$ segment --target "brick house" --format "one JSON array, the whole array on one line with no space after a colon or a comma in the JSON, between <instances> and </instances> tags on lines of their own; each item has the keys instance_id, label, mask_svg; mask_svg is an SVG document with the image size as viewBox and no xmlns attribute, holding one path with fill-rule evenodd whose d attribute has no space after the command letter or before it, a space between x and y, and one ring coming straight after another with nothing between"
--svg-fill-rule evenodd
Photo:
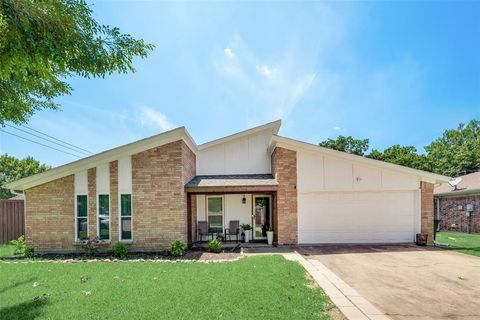
<instances>
[{"instance_id":1,"label":"brick house","mask_svg":"<svg viewBox=\"0 0 480 320\"><path fill-rule=\"evenodd\" d=\"M413 242L417 232L433 233L433 184L448 181L448 177L438 175L324 148L277 135L281 122L276 121L206 143L197 145L186 129L182 127L100 153L6 185L8 189L24 191L26 197L25 224L26 239L40 251L76 251L85 239L98 236L107 247L121 241L129 244L131 250L153 250L168 246L173 240L180 239L190 244L198 240L197 226L200 222L207 223L209 232L223 234L230 221L253 225L253 240L265 241L266 229L273 228L274 242L280 244L353 243L398 243Z\"/></svg>"},{"instance_id":2,"label":"brick house","mask_svg":"<svg viewBox=\"0 0 480 320\"><path fill-rule=\"evenodd\" d=\"M476 172L458 177L459 183L454 186L446 183L436 186L434 190L435 208L437 219L441 219L440 230L480 233L480 172Z\"/></svg>"}]
</instances>

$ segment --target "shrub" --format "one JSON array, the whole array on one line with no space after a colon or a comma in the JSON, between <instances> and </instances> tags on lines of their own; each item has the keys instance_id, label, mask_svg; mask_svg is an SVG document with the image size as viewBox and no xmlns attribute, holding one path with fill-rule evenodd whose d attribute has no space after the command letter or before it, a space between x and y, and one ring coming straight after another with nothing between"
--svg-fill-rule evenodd
<instances>
[{"instance_id":1,"label":"shrub","mask_svg":"<svg viewBox=\"0 0 480 320\"><path fill-rule=\"evenodd\" d=\"M251 230L252 230L252 226L249 224L242 224L241 226L242 230L246 231Z\"/></svg>"},{"instance_id":2,"label":"shrub","mask_svg":"<svg viewBox=\"0 0 480 320\"><path fill-rule=\"evenodd\" d=\"M34 255L34 247L27 245L25 241L25 237L23 235L18 238L18 239L10 241L12 245L13 244L15 248L14 251L14 255L22 255L28 258L32 258Z\"/></svg>"},{"instance_id":3,"label":"shrub","mask_svg":"<svg viewBox=\"0 0 480 320\"><path fill-rule=\"evenodd\" d=\"M170 254L174 256L179 256L183 255L187 247L184 242L180 240L176 240L170 244Z\"/></svg>"},{"instance_id":4,"label":"shrub","mask_svg":"<svg viewBox=\"0 0 480 320\"><path fill-rule=\"evenodd\" d=\"M208 247L209 251L216 253L220 253L222 250L222 243L220 239L217 238L212 240L208 243Z\"/></svg>"},{"instance_id":5,"label":"shrub","mask_svg":"<svg viewBox=\"0 0 480 320\"><path fill-rule=\"evenodd\" d=\"M95 257L98 253L98 245L100 241L101 240L97 237L93 238L91 238L84 242L83 247L86 256L89 257Z\"/></svg>"},{"instance_id":6,"label":"shrub","mask_svg":"<svg viewBox=\"0 0 480 320\"><path fill-rule=\"evenodd\" d=\"M34 251L35 251L33 246L26 245L24 251L24 256L28 258L33 258L34 256Z\"/></svg>"},{"instance_id":7,"label":"shrub","mask_svg":"<svg viewBox=\"0 0 480 320\"><path fill-rule=\"evenodd\" d=\"M124 243L118 242L113 248L113 256L120 259L124 259L127 258L128 249L126 245Z\"/></svg>"}]
</instances>

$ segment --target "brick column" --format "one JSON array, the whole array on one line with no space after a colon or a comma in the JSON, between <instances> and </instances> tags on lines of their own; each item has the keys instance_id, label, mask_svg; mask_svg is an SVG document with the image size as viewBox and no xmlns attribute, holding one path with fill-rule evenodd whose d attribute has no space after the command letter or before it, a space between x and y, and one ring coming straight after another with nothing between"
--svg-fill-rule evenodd
<instances>
[{"instance_id":1,"label":"brick column","mask_svg":"<svg viewBox=\"0 0 480 320\"><path fill-rule=\"evenodd\" d=\"M118 182L118 161L113 161L109 163L110 189L110 219L111 233L110 235L111 239L111 243L114 244L119 241L119 205Z\"/></svg>"},{"instance_id":2,"label":"brick column","mask_svg":"<svg viewBox=\"0 0 480 320\"><path fill-rule=\"evenodd\" d=\"M433 243L434 216L434 205L433 194L434 184L426 182L420 182L421 196L421 233L428 234L428 242L429 244Z\"/></svg>"},{"instance_id":3,"label":"brick column","mask_svg":"<svg viewBox=\"0 0 480 320\"><path fill-rule=\"evenodd\" d=\"M97 222L96 199L96 167L88 169L88 226L89 238L95 238L97 235Z\"/></svg>"},{"instance_id":4,"label":"brick column","mask_svg":"<svg viewBox=\"0 0 480 320\"><path fill-rule=\"evenodd\" d=\"M277 244L297 244L298 240L297 211L297 156L295 151L277 147L272 154L272 171L279 184L276 199L276 218L274 215L274 230L276 234Z\"/></svg>"}]
</instances>

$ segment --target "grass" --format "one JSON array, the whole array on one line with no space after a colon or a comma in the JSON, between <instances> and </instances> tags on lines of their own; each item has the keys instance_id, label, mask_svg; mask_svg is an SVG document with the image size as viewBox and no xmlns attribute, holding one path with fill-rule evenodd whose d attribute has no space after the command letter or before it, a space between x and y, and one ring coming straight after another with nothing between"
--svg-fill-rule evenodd
<instances>
[{"instance_id":1,"label":"grass","mask_svg":"<svg viewBox=\"0 0 480 320\"><path fill-rule=\"evenodd\" d=\"M15 247L11 244L0 244L0 257L9 256L13 256L14 251Z\"/></svg>"},{"instance_id":2,"label":"grass","mask_svg":"<svg viewBox=\"0 0 480 320\"><path fill-rule=\"evenodd\" d=\"M247 319L253 318L264 319L330 319L325 311L332 307L328 299L320 288L311 286L311 282L307 279L305 271L298 263L286 260L280 256L260 256L245 258L234 262L205 264L201 263L115 262L99 262L62 263L42 262L20 263L0 263L0 319L110 319L114 318L151 319Z\"/></svg>"},{"instance_id":3,"label":"grass","mask_svg":"<svg viewBox=\"0 0 480 320\"><path fill-rule=\"evenodd\" d=\"M451 246L448 249L457 251L463 253L476 256L480 256L480 234L472 234L456 232L438 232L436 238L436 242L447 243Z\"/></svg>"}]
</instances>

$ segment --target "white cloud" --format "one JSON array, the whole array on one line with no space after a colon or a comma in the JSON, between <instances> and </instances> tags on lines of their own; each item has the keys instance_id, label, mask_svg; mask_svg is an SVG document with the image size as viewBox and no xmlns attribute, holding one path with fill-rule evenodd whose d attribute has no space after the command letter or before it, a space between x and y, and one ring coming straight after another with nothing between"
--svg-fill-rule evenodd
<instances>
[{"instance_id":1,"label":"white cloud","mask_svg":"<svg viewBox=\"0 0 480 320\"><path fill-rule=\"evenodd\" d=\"M259 73L267 78L271 78L276 74L278 73L278 69L276 68L271 68L266 65L267 64L264 64L260 65L256 65L256 69L258 73Z\"/></svg>"},{"instance_id":2,"label":"white cloud","mask_svg":"<svg viewBox=\"0 0 480 320\"><path fill-rule=\"evenodd\" d=\"M228 47L224 49L224 52L226 56L230 58L234 56L234 54L232 48L228 48Z\"/></svg>"},{"instance_id":3,"label":"white cloud","mask_svg":"<svg viewBox=\"0 0 480 320\"><path fill-rule=\"evenodd\" d=\"M338 126L334 126L333 129L337 131L342 129L341 128L341 127Z\"/></svg>"},{"instance_id":4,"label":"white cloud","mask_svg":"<svg viewBox=\"0 0 480 320\"><path fill-rule=\"evenodd\" d=\"M168 120L166 115L160 111L150 107L142 107L140 111L140 121L143 126L154 126L158 128L162 131L167 131L172 129L176 127L173 123Z\"/></svg>"}]
</instances>

